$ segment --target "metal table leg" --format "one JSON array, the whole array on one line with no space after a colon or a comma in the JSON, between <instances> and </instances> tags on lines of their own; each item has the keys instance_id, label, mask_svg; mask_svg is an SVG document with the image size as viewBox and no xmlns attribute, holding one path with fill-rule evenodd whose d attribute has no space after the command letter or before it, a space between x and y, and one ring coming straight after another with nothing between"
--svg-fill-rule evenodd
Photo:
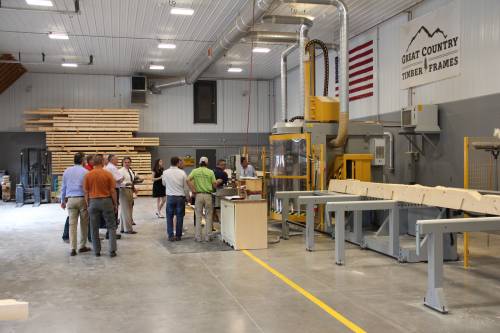
<instances>
[{"instance_id":1,"label":"metal table leg","mask_svg":"<svg viewBox=\"0 0 500 333\"><path fill-rule=\"evenodd\" d=\"M282 199L282 233L281 238L287 240L289 239L289 229L288 222L289 208L290 198L286 197Z\"/></svg>"},{"instance_id":2,"label":"metal table leg","mask_svg":"<svg viewBox=\"0 0 500 333\"><path fill-rule=\"evenodd\" d=\"M306 250L310 251L314 251L314 221L315 217L314 210L314 203L307 203L306 208L306 228L305 232L306 242Z\"/></svg>"},{"instance_id":3,"label":"metal table leg","mask_svg":"<svg viewBox=\"0 0 500 333\"><path fill-rule=\"evenodd\" d=\"M424 299L424 304L429 307L441 313L447 313L448 311L444 295L443 286L443 234L440 232L433 232L428 235L427 245L428 243L428 287L426 295Z\"/></svg>"},{"instance_id":4,"label":"metal table leg","mask_svg":"<svg viewBox=\"0 0 500 333\"><path fill-rule=\"evenodd\" d=\"M400 248L399 243L399 210L396 203L393 208L389 210L389 233L390 239L389 250L393 257L398 258L399 256L399 252Z\"/></svg>"},{"instance_id":5,"label":"metal table leg","mask_svg":"<svg viewBox=\"0 0 500 333\"><path fill-rule=\"evenodd\" d=\"M362 218L363 212L361 211L354 211L353 214L353 228L354 240L357 244L361 244L363 236L362 225Z\"/></svg>"},{"instance_id":6,"label":"metal table leg","mask_svg":"<svg viewBox=\"0 0 500 333\"><path fill-rule=\"evenodd\" d=\"M345 210L336 210L335 213L335 260L337 265L343 265L345 261Z\"/></svg>"}]
</instances>

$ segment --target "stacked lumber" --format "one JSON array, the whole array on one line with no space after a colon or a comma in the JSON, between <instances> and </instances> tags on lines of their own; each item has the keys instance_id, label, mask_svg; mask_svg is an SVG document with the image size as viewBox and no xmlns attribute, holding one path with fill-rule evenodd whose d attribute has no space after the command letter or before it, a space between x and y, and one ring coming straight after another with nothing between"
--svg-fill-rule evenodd
<instances>
[{"instance_id":1,"label":"stacked lumber","mask_svg":"<svg viewBox=\"0 0 500 333\"><path fill-rule=\"evenodd\" d=\"M365 196L381 199L392 200L422 205L433 206L483 214L500 215L500 195L483 195L477 191L458 188L445 187L441 186L431 187L419 185L408 185L398 184L376 183L353 180L331 180L327 191Z\"/></svg>"},{"instance_id":2,"label":"stacked lumber","mask_svg":"<svg viewBox=\"0 0 500 333\"><path fill-rule=\"evenodd\" d=\"M39 119L26 119L24 128L28 131L44 132L55 131L92 131L96 132L103 131L126 131L131 132L139 130L139 111L132 109L53 109L44 108L25 112L26 115L39 116Z\"/></svg>"},{"instance_id":3,"label":"stacked lumber","mask_svg":"<svg viewBox=\"0 0 500 333\"><path fill-rule=\"evenodd\" d=\"M73 164L73 157L76 152L82 152L86 154L115 154L120 160L127 156L132 159L132 169L145 181L138 186L139 195L151 195L152 188L151 171L151 155L146 148L159 145L159 137L135 137L133 133L139 130L139 111L132 109L75 109L53 108L41 108L41 109L26 111L25 130L35 132L45 132L47 150L51 152L53 175L62 175L65 169Z\"/></svg>"}]
</instances>

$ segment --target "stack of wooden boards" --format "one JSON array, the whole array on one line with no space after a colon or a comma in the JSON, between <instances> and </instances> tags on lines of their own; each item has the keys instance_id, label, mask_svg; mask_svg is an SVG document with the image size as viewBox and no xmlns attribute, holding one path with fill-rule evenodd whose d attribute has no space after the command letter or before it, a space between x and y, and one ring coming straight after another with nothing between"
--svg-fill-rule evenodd
<instances>
[{"instance_id":1,"label":"stack of wooden boards","mask_svg":"<svg viewBox=\"0 0 500 333\"><path fill-rule=\"evenodd\" d=\"M45 132L47 149L51 152L52 160L52 175L62 175L65 169L73 164L73 155L77 152L83 152L87 154L116 154L120 160L128 155L132 160L132 169L145 181L137 186L140 195L151 195L152 188L151 171L151 154L145 148L159 145L159 137L134 137L133 132L139 131L139 110L131 109L75 109L53 108L43 108L26 112L25 131Z\"/></svg>"},{"instance_id":2,"label":"stack of wooden boards","mask_svg":"<svg viewBox=\"0 0 500 333\"><path fill-rule=\"evenodd\" d=\"M500 215L500 196L496 195L484 195L474 190L438 186L436 187L431 187L419 185L411 185L378 183L366 182L354 180L331 180L328 191L342 193L371 197L380 199L393 200L415 204L440 207L477 213L496 215Z\"/></svg>"}]
</instances>

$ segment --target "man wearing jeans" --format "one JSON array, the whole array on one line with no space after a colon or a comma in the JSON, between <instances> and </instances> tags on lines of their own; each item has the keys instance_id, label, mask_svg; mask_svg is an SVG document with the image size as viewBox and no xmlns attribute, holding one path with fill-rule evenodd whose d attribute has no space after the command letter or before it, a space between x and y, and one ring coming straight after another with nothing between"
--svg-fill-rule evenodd
<instances>
[{"instance_id":1,"label":"man wearing jeans","mask_svg":"<svg viewBox=\"0 0 500 333\"><path fill-rule=\"evenodd\" d=\"M64 171L62 183L61 196L61 207L68 210L69 224L69 235L71 250L70 256L75 256L77 247L77 231L78 221L80 218L80 240L79 253L90 251L90 248L86 247L89 220L88 216L87 205L84 199L84 193L83 186L84 178L88 172L83 166L85 155L82 153L76 153L74 156L74 166L68 168Z\"/></svg>"},{"instance_id":2,"label":"man wearing jeans","mask_svg":"<svg viewBox=\"0 0 500 333\"><path fill-rule=\"evenodd\" d=\"M189 189L187 183L187 177L185 172L179 168L180 160L178 157L171 157L171 167L163 172L162 181L166 189L167 203L166 208L167 232L169 241L180 241L182 236L183 224L183 218L185 214L185 205L186 201L189 196ZM176 226L175 237L173 230L173 222L174 214L176 217Z\"/></svg>"},{"instance_id":3,"label":"man wearing jeans","mask_svg":"<svg viewBox=\"0 0 500 333\"><path fill-rule=\"evenodd\" d=\"M116 191L115 189L116 183L111 173L103 169L103 156L99 154L94 157L94 169L85 176L84 181L85 200L88 204L90 216L90 222L92 230L92 240L95 255L99 257L101 249L99 234L99 226L102 218L105 221L109 236L109 252L111 257L116 257L116 229L117 227L115 214L116 214L118 207Z\"/></svg>"},{"instance_id":4,"label":"man wearing jeans","mask_svg":"<svg viewBox=\"0 0 500 333\"><path fill-rule=\"evenodd\" d=\"M222 180L216 180L214 172L210 169L208 169L208 157L201 157L199 163L199 167L193 170L188 177L188 184L195 197L195 210L196 216L195 237L195 241L200 242L202 241L202 229L201 220L203 215L203 211L205 211L205 218L206 222L205 229L205 234L204 241L211 241L212 231L212 224L213 210L212 193L218 184L222 183Z\"/></svg>"}]
</instances>

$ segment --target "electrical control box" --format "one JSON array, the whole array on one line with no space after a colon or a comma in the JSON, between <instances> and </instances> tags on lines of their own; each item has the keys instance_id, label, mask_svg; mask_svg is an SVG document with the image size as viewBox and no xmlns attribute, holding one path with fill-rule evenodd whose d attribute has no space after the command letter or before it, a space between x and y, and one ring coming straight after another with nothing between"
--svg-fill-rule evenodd
<instances>
[{"instance_id":1,"label":"electrical control box","mask_svg":"<svg viewBox=\"0 0 500 333\"><path fill-rule=\"evenodd\" d=\"M377 166L381 166L385 165L385 138L371 138L370 141L370 152L373 156L372 165Z\"/></svg>"},{"instance_id":2,"label":"electrical control box","mask_svg":"<svg viewBox=\"0 0 500 333\"><path fill-rule=\"evenodd\" d=\"M438 124L438 106L430 104L428 105L419 104L419 105L412 106L402 109L401 114L401 126L405 129L413 129L417 133L440 133L440 128Z\"/></svg>"}]
</instances>

